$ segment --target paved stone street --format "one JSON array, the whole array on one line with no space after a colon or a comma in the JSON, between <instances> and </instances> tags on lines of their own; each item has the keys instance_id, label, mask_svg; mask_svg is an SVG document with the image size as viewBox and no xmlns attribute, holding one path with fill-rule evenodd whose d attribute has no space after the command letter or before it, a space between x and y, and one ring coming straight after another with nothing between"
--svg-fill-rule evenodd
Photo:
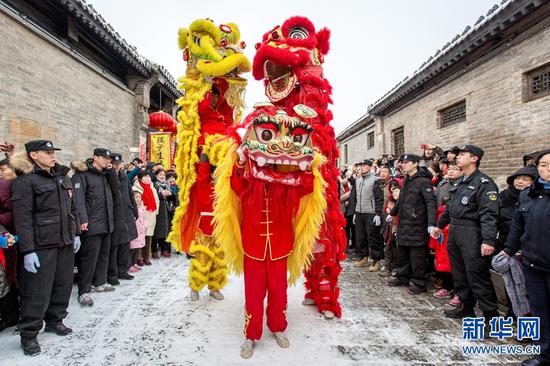
<instances>
[{"instance_id":1,"label":"paved stone street","mask_svg":"<svg viewBox=\"0 0 550 366\"><path fill-rule=\"evenodd\" d=\"M13 335L13 327L0 333L0 366L64 365L240 365L245 364L274 365L426 365L517 364L520 359L507 356L465 356L462 352L462 336L460 322L443 318L440 309L445 301L435 299L429 294L413 297L403 288L391 288L385 285L386 279L353 266L347 261L341 278L344 313L342 319L324 320L313 308L301 306L303 289L300 285L289 289L289 324L288 335L292 346L288 349L279 348L271 334L265 329L262 340L256 348L252 361L242 360L239 355L239 346L242 340L243 287L242 278L232 278L225 292L226 300L220 302L210 298L204 290L198 303L191 303L186 282L188 261L182 256L157 261L137 275L135 280L123 283L114 293L95 294L96 305L89 309L80 308L76 302L76 287L73 293L66 323L74 329L74 334L64 338L42 332L39 336L43 351L40 356L33 358L24 357L19 347L19 337Z\"/></svg>"}]
</instances>

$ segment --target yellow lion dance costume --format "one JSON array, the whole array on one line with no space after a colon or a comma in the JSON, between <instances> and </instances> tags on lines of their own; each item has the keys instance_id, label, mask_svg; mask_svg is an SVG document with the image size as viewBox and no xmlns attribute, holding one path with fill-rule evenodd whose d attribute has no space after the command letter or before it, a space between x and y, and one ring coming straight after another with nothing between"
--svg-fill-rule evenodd
<instances>
[{"instance_id":1,"label":"yellow lion dance costume","mask_svg":"<svg viewBox=\"0 0 550 366\"><path fill-rule=\"evenodd\" d=\"M240 32L238 26L232 23L217 25L210 19L201 19L193 21L188 28L180 28L178 42L187 63L186 75L178 80L180 89L184 90L184 96L176 101L181 109L178 115L178 147L175 159L178 179L180 203L174 215L172 229L168 239L172 244L176 251L184 251L192 255L189 277L192 300L198 300L198 293L207 283L211 295L217 299L224 299L220 292L227 282L227 269L223 250L213 237L212 219L214 186L212 173L229 146L223 143L226 139L226 130L239 120L244 108L243 94L247 81L238 75L251 70L251 62L241 53L245 46L244 42L240 42Z\"/></svg>"}]
</instances>

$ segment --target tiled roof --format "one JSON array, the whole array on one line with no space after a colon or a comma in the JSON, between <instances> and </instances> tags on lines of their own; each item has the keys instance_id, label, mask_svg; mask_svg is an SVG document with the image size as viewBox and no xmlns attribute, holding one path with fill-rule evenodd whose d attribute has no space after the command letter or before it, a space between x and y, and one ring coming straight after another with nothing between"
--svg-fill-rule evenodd
<instances>
[{"instance_id":1,"label":"tiled roof","mask_svg":"<svg viewBox=\"0 0 550 366\"><path fill-rule=\"evenodd\" d=\"M490 8L486 14L479 17L473 26L467 26L462 32L457 34L440 49L431 56L411 75L406 77L380 98L368 107L368 114L383 114L384 110L416 89L435 76L469 54L484 42L511 25L515 21L548 1L549 0L504 0Z\"/></svg>"},{"instance_id":2,"label":"tiled roof","mask_svg":"<svg viewBox=\"0 0 550 366\"><path fill-rule=\"evenodd\" d=\"M145 76L149 76L157 70L165 78L161 78L161 83L175 95L181 95L181 93L177 88L176 82L170 73L162 66L153 63L138 53L136 47L128 43L95 9L91 4L87 4L85 0L58 0L71 14L100 39L104 42L117 54L135 69Z\"/></svg>"}]
</instances>

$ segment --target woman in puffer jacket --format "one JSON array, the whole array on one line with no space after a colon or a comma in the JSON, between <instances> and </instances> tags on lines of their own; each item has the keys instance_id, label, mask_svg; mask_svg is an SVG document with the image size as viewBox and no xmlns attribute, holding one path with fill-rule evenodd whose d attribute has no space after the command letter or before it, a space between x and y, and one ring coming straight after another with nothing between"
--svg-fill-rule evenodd
<instances>
[{"instance_id":1,"label":"woman in puffer jacket","mask_svg":"<svg viewBox=\"0 0 550 366\"><path fill-rule=\"evenodd\" d=\"M522 365L550 365L550 256L548 230L550 222L550 149L546 149L539 154L535 161L539 176L532 185L521 192L512 222L512 226L502 252L511 257L521 249L524 276L528 295L529 306L533 316L540 318L540 354L534 358L524 361Z\"/></svg>"}]
</instances>

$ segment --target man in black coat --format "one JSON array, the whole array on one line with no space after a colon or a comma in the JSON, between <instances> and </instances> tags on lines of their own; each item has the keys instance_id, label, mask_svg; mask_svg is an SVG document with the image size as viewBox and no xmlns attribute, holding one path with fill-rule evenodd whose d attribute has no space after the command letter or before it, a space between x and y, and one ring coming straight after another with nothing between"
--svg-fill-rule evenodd
<instances>
[{"instance_id":1,"label":"man in black coat","mask_svg":"<svg viewBox=\"0 0 550 366\"><path fill-rule=\"evenodd\" d=\"M87 160L84 164L73 162L73 166L76 171L72 178L82 233L82 248L77 259L78 275L79 303L83 306L93 306L93 299L89 296L90 292L114 291L114 287L107 284L107 274L111 234L114 228L113 203L113 195L111 187L105 173L111 161L111 153L108 149L96 148L93 153L93 158Z\"/></svg>"},{"instance_id":2,"label":"man in black coat","mask_svg":"<svg viewBox=\"0 0 550 366\"><path fill-rule=\"evenodd\" d=\"M74 257L73 251L77 251L80 246L80 226L71 181L67 175L69 168L56 163L55 149L51 141L44 140L36 140L25 143L27 157L12 160L13 165L20 174L12 185L12 196L15 226L19 239L18 247L23 259L23 269L20 273L21 307L21 319L19 325L22 349L26 355L38 355L41 351L36 337L46 321L45 331L62 336L69 334L73 331L62 323L67 314L67 309L72 288Z\"/></svg>"},{"instance_id":3,"label":"man in black coat","mask_svg":"<svg viewBox=\"0 0 550 366\"><path fill-rule=\"evenodd\" d=\"M466 145L461 148L456 160L463 173L463 177L455 187L451 188L449 201L432 234L434 238L438 237L445 226L451 223L447 245L447 249L450 261L455 292L460 298L463 305L451 310L444 310L444 316L452 318L476 317L474 307L477 301L479 307L483 312L487 325L491 318L498 315L497 306L497 299L489 270L491 258L497 241L498 215L498 189L494 181L477 169L484 154L482 149L473 145Z\"/></svg>"},{"instance_id":4,"label":"man in black coat","mask_svg":"<svg viewBox=\"0 0 550 366\"><path fill-rule=\"evenodd\" d=\"M420 157L413 154L407 154L402 157L402 168L406 176L403 182L399 198L389 215L398 217L396 278L389 281L389 286L408 286L410 281L412 284L407 291L411 294L418 294L426 291L426 284L427 248L429 240L429 234L435 226L437 215L436 201L431 180L433 175L424 167L419 167Z\"/></svg>"},{"instance_id":5,"label":"man in black coat","mask_svg":"<svg viewBox=\"0 0 550 366\"><path fill-rule=\"evenodd\" d=\"M123 162L121 154L116 153L112 153L112 165L117 183L118 189L113 192L114 196L114 229L111 239L111 246L109 258L109 265L107 279L108 283L115 286L120 284L119 279L128 280L135 278L127 272L130 266L130 242L137 237L137 230L135 221L138 214L136 205L129 180L127 175L121 167Z\"/></svg>"}]
</instances>

